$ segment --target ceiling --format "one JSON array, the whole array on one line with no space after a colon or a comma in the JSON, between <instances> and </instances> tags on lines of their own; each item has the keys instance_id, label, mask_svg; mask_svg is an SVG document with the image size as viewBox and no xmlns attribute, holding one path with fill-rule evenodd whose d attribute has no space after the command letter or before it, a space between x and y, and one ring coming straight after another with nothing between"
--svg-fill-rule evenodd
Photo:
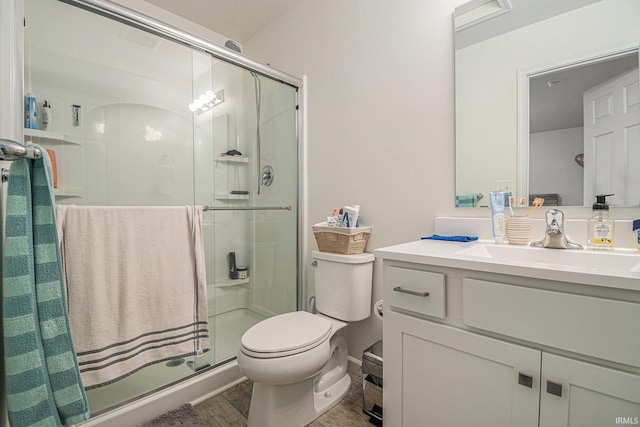
<instances>
[{"instance_id":1,"label":"ceiling","mask_svg":"<svg viewBox=\"0 0 640 427\"><path fill-rule=\"evenodd\" d=\"M583 93L588 90L604 82L633 69L638 70L638 51L626 55L582 66L546 74L530 79L530 132L535 133L583 126Z\"/></svg>"},{"instance_id":2,"label":"ceiling","mask_svg":"<svg viewBox=\"0 0 640 427\"><path fill-rule=\"evenodd\" d=\"M167 0L145 0L145 1L219 33L240 43L245 42L271 22L301 1L299 0L189 0L185 1Z\"/></svg>"}]
</instances>

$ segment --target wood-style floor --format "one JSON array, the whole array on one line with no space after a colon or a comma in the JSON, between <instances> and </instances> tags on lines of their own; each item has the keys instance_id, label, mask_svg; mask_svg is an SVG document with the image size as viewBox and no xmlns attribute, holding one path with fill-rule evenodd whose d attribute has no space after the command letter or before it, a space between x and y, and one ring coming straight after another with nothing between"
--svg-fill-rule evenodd
<instances>
[{"instance_id":1,"label":"wood-style floor","mask_svg":"<svg viewBox=\"0 0 640 427\"><path fill-rule=\"evenodd\" d=\"M211 427L242 427L246 425L252 390L252 382L248 380L224 392L195 406L195 411L204 419L211 423ZM374 425L369 423L369 417L362 410L363 400L362 377L360 373L350 373L352 381L348 394L335 406L329 411L311 423L308 427L371 427Z\"/></svg>"}]
</instances>

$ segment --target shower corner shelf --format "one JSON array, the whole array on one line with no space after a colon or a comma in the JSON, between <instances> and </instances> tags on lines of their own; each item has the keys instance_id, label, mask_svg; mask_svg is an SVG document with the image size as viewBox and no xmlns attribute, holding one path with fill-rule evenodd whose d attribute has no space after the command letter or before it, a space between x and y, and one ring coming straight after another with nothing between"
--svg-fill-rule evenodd
<instances>
[{"instance_id":1,"label":"shower corner shelf","mask_svg":"<svg viewBox=\"0 0 640 427\"><path fill-rule=\"evenodd\" d=\"M216 161L234 163L248 163L248 157L244 156L217 156L213 159Z\"/></svg>"},{"instance_id":2,"label":"shower corner shelf","mask_svg":"<svg viewBox=\"0 0 640 427\"><path fill-rule=\"evenodd\" d=\"M236 286L238 285L249 284L251 279L247 278L245 279L220 279L215 281L215 285L213 285L217 288L226 287Z\"/></svg>"},{"instance_id":3,"label":"shower corner shelf","mask_svg":"<svg viewBox=\"0 0 640 427\"><path fill-rule=\"evenodd\" d=\"M56 132L34 129L24 128L24 135L25 139L28 137L34 138L35 142L56 143L66 144L81 145L77 142L71 140L69 136L64 134L60 132Z\"/></svg>"},{"instance_id":4,"label":"shower corner shelf","mask_svg":"<svg viewBox=\"0 0 640 427\"><path fill-rule=\"evenodd\" d=\"M218 200L249 200L249 195L247 194L234 194L224 193L220 193L215 195L215 199Z\"/></svg>"},{"instance_id":5,"label":"shower corner shelf","mask_svg":"<svg viewBox=\"0 0 640 427\"><path fill-rule=\"evenodd\" d=\"M79 198L83 197L82 194L82 189L80 188L57 188L55 189L54 190L54 196L57 198Z\"/></svg>"}]
</instances>

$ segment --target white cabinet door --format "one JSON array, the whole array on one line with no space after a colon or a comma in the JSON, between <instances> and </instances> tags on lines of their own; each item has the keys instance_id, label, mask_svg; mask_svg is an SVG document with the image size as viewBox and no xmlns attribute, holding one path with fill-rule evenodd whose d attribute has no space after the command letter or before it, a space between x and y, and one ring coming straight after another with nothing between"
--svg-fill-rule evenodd
<instances>
[{"instance_id":1,"label":"white cabinet door","mask_svg":"<svg viewBox=\"0 0 640 427\"><path fill-rule=\"evenodd\" d=\"M540 416L540 427L560 426L593 427L640 424L640 376L594 365L550 354L542 353L542 374Z\"/></svg>"},{"instance_id":2,"label":"white cabinet door","mask_svg":"<svg viewBox=\"0 0 640 427\"><path fill-rule=\"evenodd\" d=\"M538 425L540 381L540 351L485 337L447 326L389 311L385 313L384 332L385 345L384 350L385 367L384 372L384 425L393 427L456 426L499 427L504 426L533 427Z\"/></svg>"}]
</instances>

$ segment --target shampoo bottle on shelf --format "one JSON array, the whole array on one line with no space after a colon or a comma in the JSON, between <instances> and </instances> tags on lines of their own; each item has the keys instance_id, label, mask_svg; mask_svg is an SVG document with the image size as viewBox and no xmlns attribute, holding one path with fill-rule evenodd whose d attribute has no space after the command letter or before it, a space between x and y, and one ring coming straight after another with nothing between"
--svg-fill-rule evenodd
<instances>
[{"instance_id":1,"label":"shampoo bottle on shelf","mask_svg":"<svg viewBox=\"0 0 640 427\"><path fill-rule=\"evenodd\" d=\"M239 277L238 271L236 263L236 259L235 252L229 252L227 258L228 258L229 276L230 279L238 279Z\"/></svg>"},{"instance_id":2,"label":"shampoo bottle on shelf","mask_svg":"<svg viewBox=\"0 0 640 427\"><path fill-rule=\"evenodd\" d=\"M609 207L606 203L606 196L611 196L614 194L609 194L605 195L596 195L596 202L592 205L593 215L588 221L588 249L609 250L613 249L615 226L614 220L609 217Z\"/></svg>"},{"instance_id":3,"label":"shampoo bottle on shelf","mask_svg":"<svg viewBox=\"0 0 640 427\"><path fill-rule=\"evenodd\" d=\"M42 114L42 129L46 131L46 130L50 130L51 122L51 117L52 113L51 109L51 105L48 100L44 100Z\"/></svg>"},{"instance_id":4,"label":"shampoo bottle on shelf","mask_svg":"<svg viewBox=\"0 0 640 427\"><path fill-rule=\"evenodd\" d=\"M32 129L37 129L36 99L35 95L32 93L27 93L25 100L25 128Z\"/></svg>"}]
</instances>

